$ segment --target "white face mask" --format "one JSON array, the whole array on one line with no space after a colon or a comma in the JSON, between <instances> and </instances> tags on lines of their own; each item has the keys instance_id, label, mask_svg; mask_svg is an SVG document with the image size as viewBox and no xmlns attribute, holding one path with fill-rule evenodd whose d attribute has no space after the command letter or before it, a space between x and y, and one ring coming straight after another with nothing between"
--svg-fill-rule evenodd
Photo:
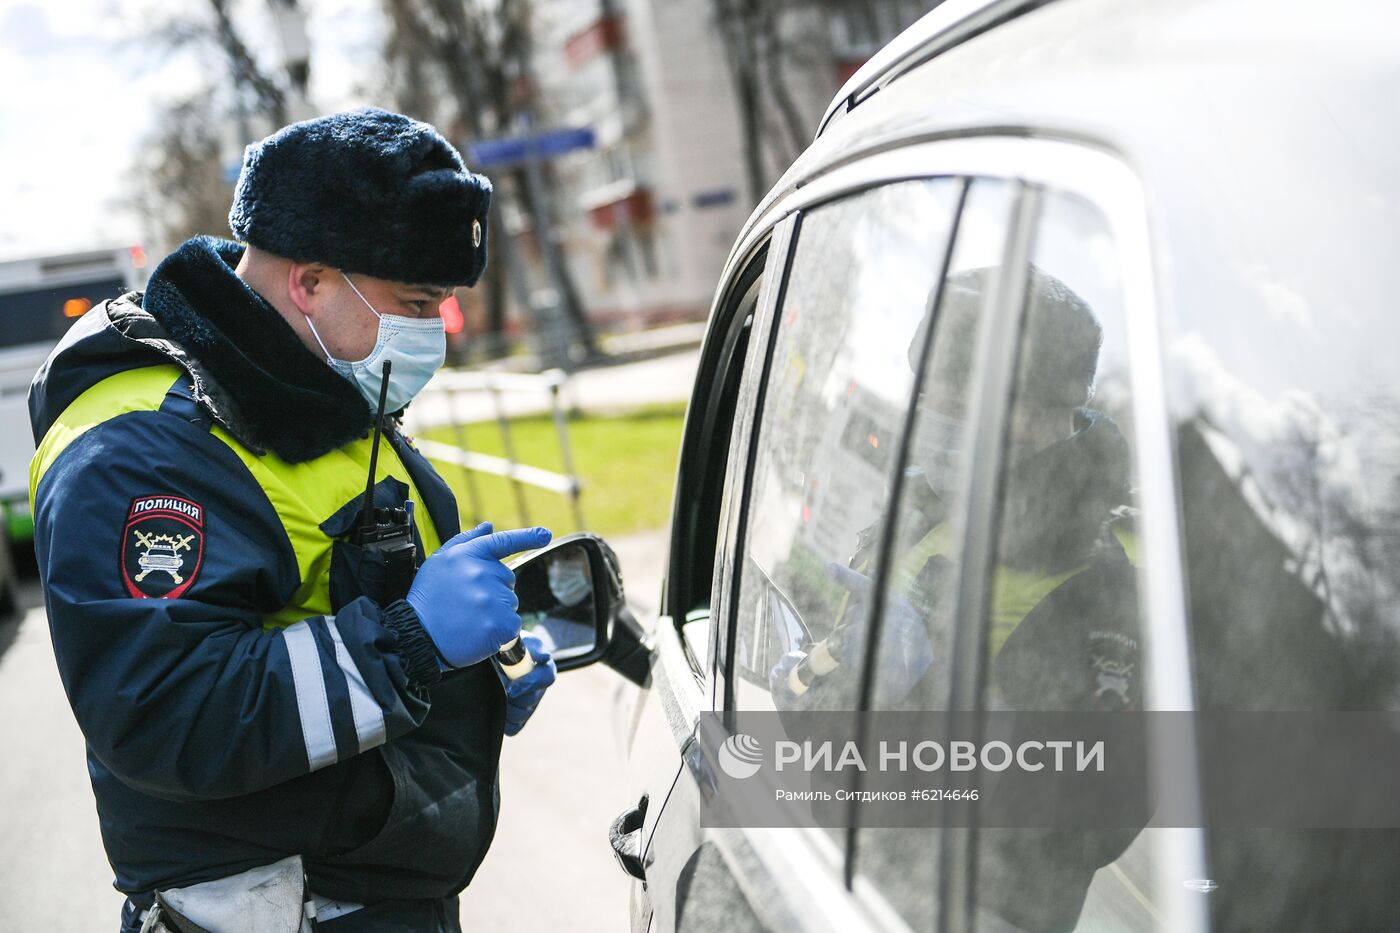
<instances>
[{"instance_id":1,"label":"white face mask","mask_svg":"<svg viewBox=\"0 0 1400 933\"><path fill-rule=\"evenodd\" d=\"M345 273L341 272L348 285L379 321L376 344L364 359L352 362L336 359L329 352L309 316L307 321L331 368L355 385L372 409L377 408L382 378L382 364L385 359L392 361L385 411L392 412L401 409L421 390L445 361L446 345L444 325L440 318L418 319L378 313Z\"/></svg>"},{"instance_id":2,"label":"white face mask","mask_svg":"<svg viewBox=\"0 0 1400 933\"><path fill-rule=\"evenodd\" d=\"M926 481L940 499L947 500L953 488L962 461L965 423L922 406L918 410L914 427L912 463L924 471Z\"/></svg>"},{"instance_id":3,"label":"white face mask","mask_svg":"<svg viewBox=\"0 0 1400 933\"><path fill-rule=\"evenodd\" d=\"M565 606L572 607L584 601L592 593L592 581L587 556L569 557L560 556L551 560L547 567L549 587L554 596Z\"/></svg>"}]
</instances>

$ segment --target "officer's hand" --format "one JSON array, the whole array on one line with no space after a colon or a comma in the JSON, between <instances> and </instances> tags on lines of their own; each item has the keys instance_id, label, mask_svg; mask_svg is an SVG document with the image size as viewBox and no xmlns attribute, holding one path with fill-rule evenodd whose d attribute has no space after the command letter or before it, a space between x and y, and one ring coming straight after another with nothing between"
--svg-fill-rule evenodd
<instances>
[{"instance_id":1,"label":"officer's hand","mask_svg":"<svg viewBox=\"0 0 1400 933\"><path fill-rule=\"evenodd\" d=\"M532 634L522 634L521 639L536 664L528 674L516 680L510 680L497 668L497 672L506 692L507 702L505 734L511 737L521 730L538 705L546 690L556 679L556 665L541 640Z\"/></svg>"},{"instance_id":2,"label":"officer's hand","mask_svg":"<svg viewBox=\"0 0 1400 933\"><path fill-rule=\"evenodd\" d=\"M813 694L810 690L800 695L793 690L790 677L793 669L807 658L807 653L801 650L793 650L782 655L769 672L769 688L776 708L783 711L803 709L810 705Z\"/></svg>"},{"instance_id":3,"label":"officer's hand","mask_svg":"<svg viewBox=\"0 0 1400 933\"><path fill-rule=\"evenodd\" d=\"M892 588L887 588L878 639L879 643L875 681L875 702L882 707L894 706L908 694L935 660L925 619L903 594ZM833 562L826 565L827 575L852 593L856 600L843 663L855 663L869 621L867 608L875 584L869 577L844 565Z\"/></svg>"},{"instance_id":4,"label":"officer's hand","mask_svg":"<svg viewBox=\"0 0 1400 933\"><path fill-rule=\"evenodd\" d=\"M514 553L544 547L552 538L551 532L541 527L493 533L490 522L451 538L421 566L406 598L437 649L442 663L451 669L468 666L490 657L516 637L521 625L514 588L515 576L501 561Z\"/></svg>"}]
</instances>

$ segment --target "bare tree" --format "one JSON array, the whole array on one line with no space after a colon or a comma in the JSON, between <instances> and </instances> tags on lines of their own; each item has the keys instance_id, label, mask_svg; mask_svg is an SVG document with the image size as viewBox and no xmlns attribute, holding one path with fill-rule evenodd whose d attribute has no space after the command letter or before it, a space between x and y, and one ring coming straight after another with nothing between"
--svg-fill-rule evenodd
<instances>
[{"instance_id":1,"label":"bare tree","mask_svg":"<svg viewBox=\"0 0 1400 933\"><path fill-rule=\"evenodd\" d=\"M225 106L244 123L253 117L273 128L279 127L288 121L288 101L291 77L269 69L259 62L233 17L235 0L203 0L201 8L185 8L154 28L153 35L155 42L172 50L199 47L219 52L218 56L202 59L212 61L221 57L227 70L209 76L221 85L227 77ZM250 142L252 134L251 128L239 127ZM292 0L279 0L285 5Z\"/></svg>"},{"instance_id":2,"label":"bare tree","mask_svg":"<svg viewBox=\"0 0 1400 933\"><path fill-rule=\"evenodd\" d=\"M415 109L426 117L455 126L468 139L483 140L535 122L535 92L532 75L531 8L529 0L382 0L391 28L385 51L393 73L397 107ZM524 167L516 166L497 177L497 197L516 196L524 212L533 217L536 243L560 293L560 304L572 325L576 339L587 354L596 354L594 335L570 272L552 232L555 225L539 189L548 176L532 178ZM505 295L509 289L528 311L531 296L518 249L498 223L491 225L489 247L498 260L488 267L486 280L488 329L497 335L505 328ZM452 116L431 113L421 88L440 83L454 106Z\"/></svg>"},{"instance_id":3,"label":"bare tree","mask_svg":"<svg viewBox=\"0 0 1400 933\"><path fill-rule=\"evenodd\" d=\"M253 140L253 118L261 126L275 128L287 122L288 77L276 75L259 64L234 20L231 0L205 0L204 11L182 10L154 29L154 41L172 50L204 46L218 51L227 71L210 75L210 85L165 107L141 150L133 181L134 202L168 248L198 233L228 235L227 218L233 187L223 174L227 129L232 122L245 143Z\"/></svg>"},{"instance_id":4,"label":"bare tree","mask_svg":"<svg viewBox=\"0 0 1400 933\"><path fill-rule=\"evenodd\" d=\"M280 127L287 122L286 91L258 65L232 20L228 0L206 0L214 17L214 36L227 58L235 91L241 106L244 94L253 97L254 109L269 118L274 126Z\"/></svg>"},{"instance_id":5,"label":"bare tree","mask_svg":"<svg viewBox=\"0 0 1400 933\"><path fill-rule=\"evenodd\" d=\"M487 69L475 58L482 39L472 34L461 3L440 3L435 0L382 0L390 27L384 53L390 69L390 91L397 109L421 119L448 127L451 134L484 139L487 125L495 125L500 101L487 94ZM483 282L488 356L504 351L503 336L506 322L507 266L512 262L511 245L499 221L488 225L488 254L496 258L486 268ZM439 107L437 100L452 100L453 107ZM509 12L509 0L502 11Z\"/></svg>"},{"instance_id":6,"label":"bare tree","mask_svg":"<svg viewBox=\"0 0 1400 933\"><path fill-rule=\"evenodd\" d=\"M388 22L388 30L384 46L384 55L387 66L387 91L397 110L415 118L438 124L444 115L439 112L436 73L429 63L434 44L412 0L384 0L382 6Z\"/></svg>"},{"instance_id":7,"label":"bare tree","mask_svg":"<svg viewBox=\"0 0 1400 933\"><path fill-rule=\"evenodd\" d=\"M206 89L166 108L157 121L155 130L142 147L134 168L135 178L133 201L163 248L170 248L197 234L227 235L231 188L222 176L219 159L221 139L218 123L221 116L214 104L212 92Z\"/></svg>"},{"instance_id":8,"label":"bare tree","mask_svg":"<svg viewBox=\"0 0 1400 933\"><path fill-rule=\"evenodd\" d=\"M805 149L811 138L812 128L802 116L788 83L785 64L793 60L794 54L783 32L779 18L782 12L781 4L759 3L757 17L761 23L758 34L763 43L758 50L764 66L764 75L773 106L779 117L777 132L787 147L782 165L787 165Z\"/></svg>"},{"instance_id":9,"label":"bare tree","mask_svg":"<svg viewBox=\"0 0 1400 933\"><path fill-rule=\"evenodd\" d=\"M838 65L847 63L836 52L832 40L833 25L839 20L868 55L925 11L922 4L908 0L713 0L713 12L723 43L739 111L744 151L745 173L751 199L757 203L777 175L781 174L811 141L816 114L804 114L793 88L793 82L824 74L834 79Z\"/></svg>"}]
</instances>

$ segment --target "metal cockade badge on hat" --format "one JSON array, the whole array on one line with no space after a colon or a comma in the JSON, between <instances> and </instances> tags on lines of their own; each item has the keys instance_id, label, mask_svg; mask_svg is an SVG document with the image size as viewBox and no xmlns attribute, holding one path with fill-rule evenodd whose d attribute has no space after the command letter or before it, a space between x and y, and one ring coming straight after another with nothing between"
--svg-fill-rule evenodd
<instances>
[{"instance_id":1,"label":"metal cockade badge on hat","mask_svg":"<svg viewBox=\"0 0 1400 933\"><path fill-rule=\"evenodd\" d=\"M472 235L474 247L478 248L481 246L482 236L482 228L479 220L474 220L472 227Z\"/></svg>"}]
</instances>

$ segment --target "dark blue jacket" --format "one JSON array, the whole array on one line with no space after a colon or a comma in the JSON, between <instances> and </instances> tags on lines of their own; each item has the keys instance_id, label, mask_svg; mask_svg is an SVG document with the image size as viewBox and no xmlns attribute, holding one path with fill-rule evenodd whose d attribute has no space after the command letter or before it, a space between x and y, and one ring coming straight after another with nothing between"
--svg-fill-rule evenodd
<instances>
[{"instance_id":1,"label":"dark blue jacket","mask_svg":"<svg viewBox=\"0 0 1400 933\"><path fill-rule=\"evenodd\" d=\"M144 899L153 889L186 886L301 853L316 894L357 902L450 896L467 885L491 842L498 810L497 766L504 721L504 693L490 661L441 677L430 642L407 602L379 606L356 592L341 550L364 487L371 415L357 390L306 349L280 315L232 273L241 250L233 244L201 238L186 243L157 268L144 296L134 293L98 305L73 327L35 378L29 401L38 451L31 473L36 545L59 672L84 736L105 846L120 890ZM417 497L419 558L459 530L455 500L428 462L395 430L382 451L375 500L386 506Z\"/></svg>"}]
</instances>

